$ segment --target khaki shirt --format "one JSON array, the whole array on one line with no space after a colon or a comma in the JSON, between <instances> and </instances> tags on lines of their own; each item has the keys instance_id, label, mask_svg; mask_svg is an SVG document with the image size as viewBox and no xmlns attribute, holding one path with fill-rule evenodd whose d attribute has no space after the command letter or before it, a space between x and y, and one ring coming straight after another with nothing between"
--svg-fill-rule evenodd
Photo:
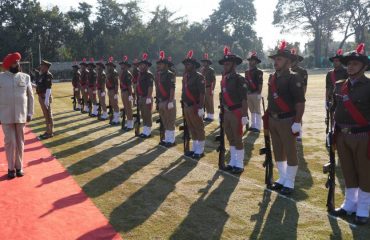
<instances>
[{"instance_id":1,"label":"khaki shirt","mask_svg":"<svg viewBox=\"0 0 370 240\"><path fill-rule=\"evenodd\" d=\"M245 72L245 79L247 80L248 90L249 93L259 93L259 86L262 85L263 85L263 73L260 69L256 68L252 69L250 69ZM252 85L252 84L249 82L252 81L255 87L254 89ZM250 76L253 79L249 79Z\"/></svg>"},{"instance_id":2,"label":"khaki shirt","mask_svg":"<svg viewBox=\"0 0 370 240\"><path fill-rule=\"evenodd\" d=\"M210 68L205 68L203 67L201 71L201 72L205 79L206 83L206 88L208 88L212 86L213 86L213 87L212 91L213 89L214 91L216 78L214 69L209 67Z\"/></svg>"},{"instance_id":3,"label":"khaki shirt","mask_svg":"<svg viewBox=\"0 0 370 240\"><path fill-rule=\"evenodd\" d=\"M296 66L292 68L291 71L296 73L303 79L304 85L305 86L307 86L308 76L308 75L307 71L303 68L299 66Z\"/></svg>"},{"instance_id":4,"label":"khaki shirt","mask_svg":"<svg viewBox=\"0 0 370 240\"><path fill-rule=\"evenodd\" d=\"M205 81L203 75L202 75L198 72L195 71L191 73L185 73L187 80L187 86L190 92L195 99L197 105L200 101L200 96L201 94L205 94ZM185 78L184 76L183 82L182 96L182 100L189 106L193 105L194 103L187 97L185 89Z\"/></svg>"},{"instance_id":5,"label":"khaki shirt","mask_svg":"<svg viewBox=\"0 0 370 240\"><path fill-rule=\"evenodd\" d=\"M234 105L237 105L242 104L243 100L247 98L247 95L248 87L244 77L239 74L238 75L235 71L227 76L226 77L226 89L222 89L222 90L225 94L227 92ZM223 101L226 107L226 101L223 100Z\"/></svg>"},{"instance_id":6,"label":"khaki shirt","mask_svg":"<svg viewBox=\"0 0 370 240\"><path fill-rule=\"evenodd\" d=\"M34 111L34 96L33 96L31 80L29 75L24 73L20 73L14 74L7 71L7 72L0 73L0 120L2 124L22 123L26 123L27 115L33 115Z\"/></svg>"},{"instance_id":7,"label":"khaki shirt","mask_svg":"<svg viewBox=\"0 0 370 240\"><path fill-rule=\"evenodd\" d=\"M335 88L335 84L333 84L333 81L331 76L333 71L335 74L335 82L339 81L340 80L344 80L348 78L348 75L347 70L342 67L337 70L334 70L334 69L328 72L326 76L326 88L328 92L328 96L329 100L330 100L333 94L334 88Z\"/></svg>"},{"instance_id":8,"label":"khaki shirt","mask_svg":"<svg viewBox=\"0 0 370 240\"><path fill-rule=\"evenodd\" d=\"M357 109L368 121L370 124L370 79L364 76L359 79L352 85L350 83L349 92L349 97L352 101L354 105ZM337 124L353 125L357 124L344 106L343 100L342 89L343 84L347 81L341 80L337 82L334 91L335 96L334 97L334 101L335 113L334 117Z\"/></svg>"},{"instance_id":9,"label":"khaki shirt","mask_svg":"<svg viewBox=\"0 0 370 240\"><path fill-rule=\"evenodd\" d=\"M170 93L171 89L175 89L175 86L176 78L174 74L174 73L169 70L167 71L161 72L157 72L156 77L155 83L156 87L156 95L161 101L165 101L169 99L170 97ZM167 94L167 96L163 96L161 90L160 92L159 83L161 84L162 88Z\"/></svg>"}]
</instances>

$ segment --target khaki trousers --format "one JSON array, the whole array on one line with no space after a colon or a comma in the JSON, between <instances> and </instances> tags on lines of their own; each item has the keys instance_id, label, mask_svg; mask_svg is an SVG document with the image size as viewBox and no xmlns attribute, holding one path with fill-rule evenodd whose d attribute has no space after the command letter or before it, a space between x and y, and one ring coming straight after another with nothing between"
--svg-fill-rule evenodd
<instances>
[{"instance_id":1,"label":"khaki trousers","mask_svg":"<svg viewBox=\"0 0 370 240\"><path fill-rule=\"evenodd\" d=\"M96 90L92 88L89 88L88 91L89 98L91 102L91 104L96 105L97 103Z\"/></svg>"},{"instance_id":2,"label":"khaki trousers","mask_svg":"<svg viewBox=\"0 0 370 240\"><path fill-rule=\"evenodd\" d=\"M197 140L200 141L205 141L205 128L204 124L203 119L198 116L197 110L195 111L193 107L194 106L187 107L189 106L185 106L184 111L185 116L185 120L187 121L189 131L191 135L193 141Z\"/></svg>"},{"instance_id":3,"label":"khaki trousers","mask_svg":"<svg viewBox=\"0 0 370 240\"><path fill-rule=\"evenodd\" d=\"M84 104L86 107L89 99L88 88L86 87L82 87L81 90L81 94L84 101Z\"/></svg>"},{"instance_id":4,"label":"khaki trousers","mask_svg":"<svg viewBox=\"0 0 370 240\"><path fill-rule=\"evenodd\" d=\"M205 97L205 105L206 113L213 114L214 114L214 96L212 92L213 90L212 91L211 87L207 87L209 88L206 88Z\"/></svg>"},{"instance_id":5,"label":"khaki trousers","mask_svg":"<svg viewBox=\"0 0 370 240\"><path fill-rule=\"evenodd\" d=\"M126 117L127 115L127 120L133 120L133 116L132 103L133 102L129 101L129 95L128 91L121 91L121 96L123 104L125 111Z\"/></svg>"},{"instance_id":6,"label":"khaki trousers","mask_svg":"<svg viewBox=\"0 0 370 240\"><path fill-rule=\"evenodd\" d=\"M231 111L225 110L224 113L224 128L226 136L229 142L230 146L235 146L237 150L241 150L244 149L243 143L242 139L243 135L240 131L241 123L241 119L237 118L237 116Z\"/></svg>"},{"instance_id":7,"label":"khaki trousers","mask_svg":"<svg viewBox=\"0 0 370 240\"><path fill-rule=\"evenodd\" d=\"M168 101L163 101L159 103L159 113L165 130L173 131L175 130L176 112L176 103L177 102L173 101L174 105L174 108L170 109L168 109Z\"/></svg>"},{"instance_id":8,"label":"khaki trousers","mask_svg":"<svg viewBox=\"0 0 370 240\"><path fill-rule=\"evenodd\" d=\"M43 97L43 95L39 94L38 97L39 103L43 113L43 115L45 119L46 128L46 132L49 134L53 134L53 124L52 107L52 99L51 95L50 98L49 107L46 106L44 102L45 101L45 97Z\"/></svg>"},{"instance_id":9,"label":"khaki trousers","mask_svg":"<svg viewBox=\"0 0 370 240\"><path fill-rule=\"evenodd\" d=\"M247 99L248 104L248 108L251 113L254 113L261 114L261 99L258 99L258 95L257 93L255 94L248 94Z\"/></svg>"},{"instance_id":10,"label":"khaki trousers","mask_svg":"<svg viewBox=\"0 0 370 240\"><path fill-rule=\"evenodd\" d=\"M269 116L269 127L272 143L274 155L276 161L287 161L288 166L298 166L298 160L296 146L296 136L292 134L291 127L293 123L293 118L280 119L276 119Z\"/></svg>"},{"instance_id":11,"label":"khaki trousers","mask_svg":"<svg viewBox=\"0 0 370 240\"><path fill-rule=\"evenodd\" d=\"M113 112L118 113L119 113L120 110L118 104L118 98L116 99L114 99L115 94L115 90L108 90L109 102L111 107L113 111Z\"/></svg>"},{"instance_id":12,"label":"khaki trousers","mask_svg":"<svg viewBox=\"0 0 370 240\"><path fill-rule=\"evenodd\" d=\"M98 96L100 107L101 105L102 112L107 112L106 99L105 95L103 98L101 95L102 91L103 92L102 90L98 90Z\"/></svg>"},{"instance_id":13,"label":"khaki trousers","mask_svg":"<svg viewBox=\"0 0 370 240\"><path fill-rule=\"evenodd\" d=\"M77 88L79 90L75 90L76 88L73 88L74 96L76 100L77 103L80 104L81 104L81 99L80 88Z\"/></svg>"},{"instance_id":14,"label":"khaki trousers","mask_svg":"<svg viewBox=\"0 0 370 240\"><path fill-rule=\"evenodd\" d=\"M24 132L25 124L23 123L16 123L12 124L2 124L2 128L4 133L4 145L6 156L8 163L8 169L10 170L19 169L23 169L23 164L24 142Z\"/></svg>"},{"instance_id":15,"label":"khaki trousers","mask_svg":"<svg viewBox=\"0 0 370 240\"><path fill-rule=\"evenodd\" d=\"M360 136L338 133L336 140L336 144L339 158L345 182L346 188L359 188L365 192L370 192L370 160L367 155L368 147L368 136Z\"/></svg>"},{"instance_id":16,"label":"khaki trousers","mask_svg":"<svg viewBox=\"0 0 370 240\"><path fill-rule=\"evenodd\" d=\"M147 127L152 127L152 110L153 104L148 104L146 104L146 97L139 97L139 107L138 105L140 112L141 116L143 120L143 125ZM153 103L153 99L152 98L152 103Z\"/></svg>"}]
</instances>

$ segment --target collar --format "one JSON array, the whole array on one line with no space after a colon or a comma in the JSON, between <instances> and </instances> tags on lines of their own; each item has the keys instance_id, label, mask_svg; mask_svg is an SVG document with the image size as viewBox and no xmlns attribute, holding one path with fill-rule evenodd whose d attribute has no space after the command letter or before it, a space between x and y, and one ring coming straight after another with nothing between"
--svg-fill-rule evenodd
<instances>
[{"instance_id":1,"label":"collar","mask_svg":"<svg viewBox=\"0 0 370 240\"><path fill-rule=\"evenodd\" d=\"M289 69L286 69L279 72L276 72L277 77L282 77L287 76L291 73Z\"/></svg>"}]
</instances>

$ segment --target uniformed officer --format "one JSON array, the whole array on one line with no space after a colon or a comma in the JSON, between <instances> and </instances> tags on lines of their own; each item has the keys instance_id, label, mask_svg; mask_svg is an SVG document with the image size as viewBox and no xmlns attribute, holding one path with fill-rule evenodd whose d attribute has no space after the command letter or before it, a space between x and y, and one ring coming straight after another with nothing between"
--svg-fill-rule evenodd
<instances>
[{"instance_id":1,"label":"uniformed officer","mask_svg":"<svg viewBox=\"0 0 370 240\"><path fill-rule=\"evenodd\" d=\"M296 56L287 49L287 43L282 41L276 54L268 57L274 60L274 67L276 72L269 77L268 104L267 114L264 118L264 121L268 121L269 129L272 141L274 155L279 174L279 179L273 185L272 189L280 192L281 194L288 195L292 193L294 189L295 179L298 168L298 160L296 148L296 136L301 130L301 124L305 106L304 81L298 74L290 71L291 63L295 60Z\"/></svg>"},{"instance_id":2,"label":"uniformed officer","mask_svg":"<svg viewBox=\"0 0 370 240\"><path fill-rule=\"evenodd\" d=\"M142 57L141 61L138 62L139 68L139 73L136 90L138 99L138 107L140 111L141 115L143 119L143 132L138 136L142 138L147 138L151 137L152 118L153 96L152 98L154 76L149 70L152 64L148 59L148 54L144 53Z\"/></svg>"},{"instance_id":3,"label":"uniformed officer","mask_svg":"<svg viewBox=\"0 0 370 240\"><path fill-rule=\"evenodd\" d=\"M102 59L97 63L96 62L96 66L97 72L96 70L97 76L97 81L96 79L97 85L97 92L99 100L99 103L102 111L102 115L100 116L100 120L104 121L108 119L108 116L106 102L106 83L107 79L105 71L105 66Z\"/></svg>"},{"instance_id":4,"label":"uniformed officer","mask_svg":"<svg viewBox=\"0 0 370 240\"><path fill-rule=\"evenodd\" d=\"M97 117L98 113L97 97L96 96L97 92L96 87L96 82L97 78L95 69L96 67L95 62L93 58L91 58L89 63L88 64L88 72L89 70L88 77L88 91L90 103L92 107L91 117Z\"/></svg>"},{"instance_id":5,"label":"uniformed officer","mask_svg":"<svg viewBox=\"0 0 370 240\"><path fill-rule=\"evenodd\" d=\"M72 83L73 89L73 95L77 102L77 105L75 111L80 111L81 109L81 102L80 85L80 79L81 73L80 75L79 67L76 62L75 62L73 66L72 65L73 71Z\"/></svg>"},{"instance_id":6,"label":"uniformed officer","mask_svg":"<svg viewBox=\"0 0 370 240\"><path fill-rule=\"evenodd\" d=\"M113 57L110 57L107 63L106 64L107 69L106 78L107 76L106 86L108 90L109 101L111 108L112 106L113 114L113 118L111 123L109 124L114 125L119 125L120 123L120 111L118 103L118 99L119 79L119 75L117 71L116 70L116 66L113 61Z\"/></svg>"},{"instance_id":7,"label":"uniformed officer","mask_svg":"<svg viewBox=\"0 0 370 240\"><path fill-rule=\"evenodd\" d=\"M212 61L209 58L209 57L208 53L204 53L202 61L201 59L202 66L201 71L202 74L205 78L206 85L205 100L205 108L207 115L204 121L208 122L212 122L214 119L214 91L216 83L216 78L214 69L210 67L212 65Z\"/></svg>"},{"instance_id":8,"label":"uniformed officer","mask_svg":"<svg viewBox=\"0 0 370 240\"><path fill-rule=\"evenodd\" d=\"M176 109L175 92L176 78L175 74L169 70L170 61L165 58L165 51L160 51L160 57L156 63L158 68L158 71L155 78L156 95L158 102L159 114L165 130L165 140L159 144L168 147L173 147L175 144L175 131Z\"/></svg>"},{"instance_id":9,"label":"uniformed officer","mask_svg":"<svg viewBox=\"0 0 370 240\"><path fill-rule=\"evenodd\" d=\"M341 166L345 182L345 199L341 207L334 211L334 215L339 216L344 216L356 213L354 224L361 225L368 223L369 219L370 193L370 177L369 173L370 167L370 87L370 79L365 76L365 71L370 69L370 59L365 54L365 48L364 44L359 44L356 50L345 54L340 60L343 65L347 66L347 70L349 77L347 80L341 80L337 81L334 91L334 104L335 112L334 117L336 125L335 127L336 135L336 145Z\"/></svg>"},{"instance_id":10,"label":"uniformed officer","mask_svg":"<svg viewBox=\"0 0 370 240\"><path fill-rule=\"evenodd\" d=\"M36 92L38 95L39 102L45 119L46 127L46 132L38 137L41 139L46 139L50 138L54 136L53 129L53 118L51 106L52 100L51 90L52 84L53 75L49 72L49 69L51 65L51 63L45 60L42 60L40 66L40 75L37 81L36 82Z\"/></svg>"},{"instance_id":11,"label":"uniformed officer","mask_svg":"<svg viewBox=\"0 0 370 240\"><path fill-rule=\"evenodd\" d=\"M219 65L223 65L224 69L221 83L222 103L224 110L224 119L222 119L224 125L225 133L230 145L230 160L226 168L227 171L230 171L235 174L241 174L244 170L244 147L242 139L243 135L243 126L247 125L249 121L247 114L248 110L248 106L247 95L248 87L244 77L236 73L237 66L241 64L242 60L239 56L232 54L228 47L225 47L224 52L224 57L219 61Z\"/></svg>"},{"instance_id":12,"label":"uniformed officer","mask_svg":"<svg viewBox=\"0 0 370 240\"><path fill-rule=\"evenodd\" d=\"M87 69L87 65L86 58L84 58L80 64L81 69L80 74L81 72L80 81L80 85L81 93L83 98L84 104L84 108L82 111L82 113L88 113L90 110L88 104L89 99L88 90L88 76L89 72Z\"/></svg>"},{"instance_id":13,"label":"uniformed officer","mask_svg":"<svg viewBox=\"0 0 370 240\"><path fill-rule=\"evenodd\" d=\"M177 71L175 67L175 63L174 65L173 60L171 56L169 56L168 59L169 65L168 63L169 70L173 73L174 73L175 76L177 76Z\"/></svg>"},{"instance_id":14,"label":"uniformed officer","mask_svg":"<svg viewBox=\"0 0 370 240\"><path fill-rule=\"evenodd\" d=\"M192 50L188 52L187 57L183 61L185 68L185 72L183 76L182 87L182 100L184 104L184 109L185 119L187 123L190 134L193 141L192 150L184 154L187 156L195 159L199 159L204 156L205 138L205 128L203 120L204 116L205 88L205 80L203 76L197 70L201 66L199 62L193 57L193 52Z\"/></svg>"},{"instance_id":15,"label":"uniformed officer","mask_svg":"<svg viewBox=\"0 0 370 240\"><path fill-rule=\"evenodd\" d=\"M133 94L132 83L133 77L131 73L129 71L129 67L130 69L131 65L128 61L128 56L124 56L123 60L119 63L121 67L120 80L120 82L121 96L125 112L125 113L127 117L126 125L124 129L126 131L130 131L134 128L133 113L132 106L134 101Z\"/></svg>"},{"instance_id":16,"label":"uniformed officer","mask_svg":"<svg viewBox=\"0 0 370 240\"><path fill-rule=\"evenodd\" d=\"M333 65L334 69L331 70L327 73L326 78L326 102L325 106L327 110L330 108L330 104L332 103L332 98L335 85L335 83L339 80L347 79L348 77L347 71L343 66L340 60L343 56L343 51L342 49L338 49L335 56L329 58L329 61L333 63Z\"/></svg>"},{"instance_id":17,"label":"uniformed officer","mask_svg":"<svg viewBox=\"0 0 370 240\"><path fill-rule=\"evenodd\" d=\"M298 64L304 60L304 58L298 54L297 50L293 48L294 49L291 49L292 54L295 55L296 58L292 61L292 64L291 71L297 73L303 79L304 83L304 93L306 94L307 89L308 75L307 70L299 66ZM302 141L302 127L299 133L299 134L296 139L297 139L298 143Z\"/></svg>"},{"instance_id":18,"label":"uniformed officer","mask_svg":"<svg viewBox=\"0 0 370 240\"><path fill-rule=\"evenodd\" d=\"M134 59L133 63L132 64L132 72L133 80L132 78L133 92L133 97L134 99L133 106L136 106L137 92L136 93L137 87L137 81L139 76L138 61L139 63L138 59Z\"/></svg>"},{"instance_id":19,"label":"uniformed officer","mask_svg":"<svg viewBox=\"0 0 370 240\"><path fill-rule=\"evenodd\" d=\"M256 67L262 61L258 57L256 52L251 52L247 58L249 65L249 69L245 73L245 78L247 82L248 90L248 108L251 113L251 125L248 131L259 133L261 129L261 95L263 84L263 72Z\"/></svg>"}]
</instances>

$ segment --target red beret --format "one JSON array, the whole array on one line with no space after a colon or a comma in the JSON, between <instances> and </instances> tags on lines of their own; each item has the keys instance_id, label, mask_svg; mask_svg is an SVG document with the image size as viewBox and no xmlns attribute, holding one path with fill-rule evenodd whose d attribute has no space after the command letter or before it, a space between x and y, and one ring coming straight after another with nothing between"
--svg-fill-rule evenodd
<instances>
[{"instance_id":1,"label":"red beret","mask_svg":"<svg viewBox=\"0 0 370 240\"><path fill-rule=\"evenodd\" d=\"M11 65L20 60L21 60L21 54L17 52L9 54L4 58L3 63L3 65L2 65L5 70L9 69Z\"/></svg>"}]
</instances>

